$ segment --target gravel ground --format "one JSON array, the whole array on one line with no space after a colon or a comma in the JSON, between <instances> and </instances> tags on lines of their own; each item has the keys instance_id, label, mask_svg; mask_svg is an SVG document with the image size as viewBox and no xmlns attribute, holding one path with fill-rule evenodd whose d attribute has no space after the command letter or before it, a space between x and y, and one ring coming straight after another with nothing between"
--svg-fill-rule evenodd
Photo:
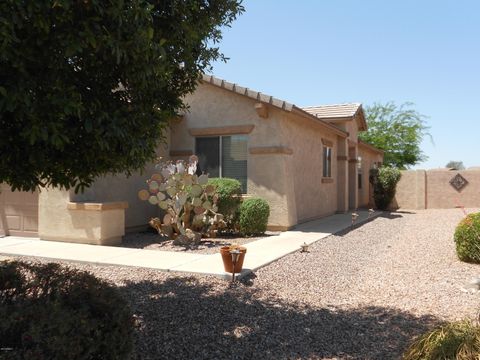
<instances>
[{"instance_id":1,"label":"gravel ground","mask_svg":"<svg viewBox=\"0 0 480 360\"><path fill-rule=\"evenodd\" d=\"M225 235L214 238L203 238L199 245L189 247L173 245L173 241L164 236L158 235L157 231L145 231L141 232L129 233L125 235L125 236L120 247L135 248L154 250L169 251L193 253L206 254L213 254L219 252L220 247L230 245L232 244L243 245L266 237L278 235L278 232L266 232L263 236L257 237L242 237Z\"/></svg>"},{"instance_id":2,"label":"gravel ground","mask_svg":"<svg viewBox=\"0 0 480 360\"><path fill-rule=\"evenodd\" d=\"M453 230L463 216L459 209L386 214L352 231L323 239L311 246L310 253L294 253L259 270L252 276L233 286L223 280L206 276L194 276L160 272L152 270L81 264L76 266L116 283L129 300L139 323L136 339L135 359L398 359L413 337L446 320L476 316L480 295L462 292L461 287L473 277L480 275L480 266L462 263L456 259L453 240Z\"/></svg>"}]
</instances>

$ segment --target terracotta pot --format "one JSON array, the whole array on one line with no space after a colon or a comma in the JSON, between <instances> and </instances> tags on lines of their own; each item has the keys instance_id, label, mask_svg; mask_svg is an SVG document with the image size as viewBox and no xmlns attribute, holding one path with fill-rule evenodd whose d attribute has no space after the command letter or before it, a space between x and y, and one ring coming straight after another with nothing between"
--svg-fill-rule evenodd
<instances>
[{"instance_id":1,"label":"terracotta pot","mask_svg":"<svg viewBox=\"0 0 480 360\"><path fill-rule=\"evenodd\" d=\"M229 251L231 250L229 246L225 246L220 248L220 251L222 258L224 266L225 272L233 273L233 266L232 257ZM241 252L240 253L238 260L235 267L235 273L240 273L242 270L244 260L247 249L244 247L240 247L237 249Z\"/></svg>"}]
</instances>

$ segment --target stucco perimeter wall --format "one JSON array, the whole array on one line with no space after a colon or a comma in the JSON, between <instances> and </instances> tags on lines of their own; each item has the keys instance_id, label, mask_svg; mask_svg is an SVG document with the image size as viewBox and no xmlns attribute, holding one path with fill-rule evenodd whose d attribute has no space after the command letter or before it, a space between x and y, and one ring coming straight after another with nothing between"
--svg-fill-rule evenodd
<instances>
[{"instance_id":1,"label":"stucco perimeter wall","mask_svg":"<svg viewBox=\"0 0 480 360\"><path fill-rule=\"evenodd\" d=\"M325 216L335 213L337 208L337 135L330 132L314 120L309 120L294 114L287 114L282 121L282 133L283 141L293 153L288 159L290 172L286 172L289 179L293 179L294 193L298 223ZM332 157L331 178L323 178L323 143L330 145L333 151Z\"/></svg>"},{"instance_id":2,"label":"stucco perimeter wall","mask_svg":"<svg viewBox=\"0 0 480 360\"><path fill-rule=\"evenodd\" d=\"M476 170L454 171L443 171L435 170L433 171L427 171L426 178L426 186L427 190L426 203L426 208L450 208L458 206L471 207L480 207L480 171ZM457 173L461 174L469 183L459 192L452 187L449 182Z\"/></svg>"},{"instance_id":3,"label":"stucco perimeter wall","mask_svg":"<svg viewBox=\"0 0 480 360\"><path fill-rule=\"evenodd\" d=\"M411 170L409 171L402 171L402 178L398 184L395 198L391 205L392 208L410 209L441 208L452 208L460 206L469 207L480 207L480 170L464 170L460 171L440 170ZM449 181L457 174L462 175L469 183L460 192L453 188Z\"/></svg>"},{"instance_id":4,"label":"stucco perimeter wall","mask_svg":"<svg viewBox=\"0 0 480 360\"><path fill-rule=\"evenodd\" d=\"M110 175L99 178L94 182L90 188L86 189L84 193L75 194L74 192L70 192L70 201L75 202L92 202L97 203L120 202L124 202L128 203L128 207L125 212L125 225L127 230L133 230L148 226L148 221L153 217L159 216L159 209L145 201L139 200L138 195L139 190L146 188L146 181L154 172L154 164L148 164L142 173L135 173L128 177L124 174ZM156 153L163 157L167 157L167 145L160 145Z\"/></svg>"},{"instance_id":5,"label":"stucco perimeter wall","mask_svg":"<svg viewBox=\"0 0 480 360\"><path fill-rule=\"evenodd\" d=\"M296 212L292 178L286 175L291 171L289 159L291 155L289 151L285 146L280 135L280 122L285 113L281 110L266 104L268 114L266 118L260 117L255 108L258 102L252 99L209 84L205 83L199 85L195 92L186 97L185 101L190 106L190 110L184 115L183 119L172 125L170 154L172 159L184 157L195 152L195 137L200 136L209 136L242 134L248 136L248 146L247 169L248 174L247 193L254 196L259 196L268 201L271 211L268 224L270 229L277 229L284 230L296 224L297 217Z\"/></svg>"},{"instance_id":6,"label":"stucco perimeter wall","mask_svg":"<svg viewBox=\"0 0 480 360\"><path fill-rule=\"evenodd\" d=\"M120 243L125 231L125 213L126 203L74 203L70 202L70 195L69 191L52 188L47 189L41 189L39 196L39 237L44 240L48 240L72 242L103 245L111 245Z\"/></svg>"}]
</instances>

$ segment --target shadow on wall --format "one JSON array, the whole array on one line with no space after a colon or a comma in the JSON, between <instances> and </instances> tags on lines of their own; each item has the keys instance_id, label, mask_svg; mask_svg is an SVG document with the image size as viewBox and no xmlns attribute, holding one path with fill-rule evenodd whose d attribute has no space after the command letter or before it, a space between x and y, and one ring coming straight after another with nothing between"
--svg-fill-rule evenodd
<instances>
[{"instance_id":1,"label":"shadow on wall","mask_svg":"<svg viewBox=\"0 0 480 360\"><path fill-rule=\"evenodd\" d=\"M284 302L275 298L261 299L255 288L242 285L230 287L225 282L225 291L214 289L209 285L201 284L193 277L175 277L159 283L147 281L139 283L128 283L121 289L129 300L140 323L136 332L135 359L179 358L184 359L270 359L335 357L353 359L395 359L399 357L414 337L439 324L439 320L431 316L417 317L402 310L378 307L365 307L352 310L337 310L307 307Z\"/></svg>"}]
</instances>

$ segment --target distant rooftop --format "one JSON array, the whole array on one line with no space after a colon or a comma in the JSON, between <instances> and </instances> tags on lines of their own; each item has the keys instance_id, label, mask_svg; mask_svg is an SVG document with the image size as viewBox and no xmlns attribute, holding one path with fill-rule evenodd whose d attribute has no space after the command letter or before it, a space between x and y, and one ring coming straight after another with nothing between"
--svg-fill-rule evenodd
<instances>
[{"instance_id":1,"label":"distant rooftop","mask_svg":"<svg viewBox=\"0 0 480 360\"><path fill-rule=\"evenodd\" d=\"M324 119L329 119L342 118L353 117L361 108L361 103L345 103L343 104L321 105L317 106L303 107L302 109L307 112L319 118Z\"/></svg>"}]
</instances>

